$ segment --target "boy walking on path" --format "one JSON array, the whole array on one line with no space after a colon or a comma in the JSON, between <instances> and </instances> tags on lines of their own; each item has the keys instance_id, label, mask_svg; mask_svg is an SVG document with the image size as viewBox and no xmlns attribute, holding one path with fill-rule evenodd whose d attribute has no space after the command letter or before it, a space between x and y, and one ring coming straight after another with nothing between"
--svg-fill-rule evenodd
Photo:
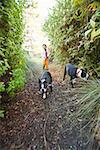
<instances>
[{"instance_id":1,"label":"boy walking on path","mask_svg":"<svg viewBox=\"0 0 100 150\"><path fill-rule=\"evenodd\" d=\"M48 55L47 48L46 44L43 44L42 46L44 51L43 52L43 69L49 70L48 69Z\"/></svg>"}]
</instances>

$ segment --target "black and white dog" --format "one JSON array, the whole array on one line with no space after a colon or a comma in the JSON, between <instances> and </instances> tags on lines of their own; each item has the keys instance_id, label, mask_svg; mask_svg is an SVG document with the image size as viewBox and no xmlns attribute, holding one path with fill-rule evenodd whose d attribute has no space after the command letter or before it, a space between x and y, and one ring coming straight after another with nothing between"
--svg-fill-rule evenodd
<instances>
[{"instance_id":1,"label":"black and white dog","mask_svg":"<svg viewBox=\"0 0 100 150\"><path fill-rule=\"evenodd\" d=\"M42 98L45 99L47 98L47 92L49 88L51 93L52 91L52 77L50 72L48 71L44 71L40 77L39 80L39 91L41 95L42 93Z\"/></svg>"},{"instance_id":2,"label":"black and white dog","mask_svg":"<svg viewBox=\"0 0 100 150\"><path fill-rule=\"evenodd\" d=\"M87 80L89 76L87 72L86 74L86 71L82 69L78 68L71 64L69 64L65 65L63 80L64 82L66 74L68 74L70 77L70 83L73 89L74 86L75 80L77 78L81 78L86 81Z\"/></svg>"}]
</instances>

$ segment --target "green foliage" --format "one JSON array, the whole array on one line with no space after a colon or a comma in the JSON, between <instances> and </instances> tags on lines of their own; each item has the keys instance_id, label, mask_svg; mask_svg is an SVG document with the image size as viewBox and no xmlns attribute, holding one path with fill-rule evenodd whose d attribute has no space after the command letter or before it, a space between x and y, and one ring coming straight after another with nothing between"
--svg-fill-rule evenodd
<instances>
[{"instance_id":1,"label":"green foliage","mask_svg":"<svg viewBox=\"0 0 100 150\"><path fill-rule=\"evenodd\" d=\"M80 98L78 103L79 103L78 107L79 106L78 112L76 114L77 118L80 117L86 119L88 118L89 120L93 120L97 114L99 109L100 103L99 105L100 95L100 84L98 80L98 82L96 81L89 81L85 86L80 89Z\"/></svg>"},{"instance_id":2,"label":"green foliage","mask_svg":"<svg viewBox=\"0 0 100 150\"><path fill-rule=\"evenodd\" d=\"M53 55L52 57L57 60L61 62L65 62L72 61L72 63L76 63L80 66L84 66L88 68L92 67L94 68L98 68L100 64L99 62L100 52L99 54L100 45L99 47L100 31L100 6L100 2L92 2L89 0L80 0L82 1L74 0L67 0L61 1L63 0L58 0L56 5L53 9L43 27L43 31L47 32L48 36L51 41L53 52L52 50Z\"/></svg>"},{"instance_id":3,"label":"green foliage","mask_svg":"<svg viewBox=\"0 0 100 150\"><path fill-rule=\"evenodd\" d=\"M0 92L6 91L5 90L5 86L3 82L0 82Z\"/></svg>"},{"instance_id":4,"label":"green foliage","mask_svg":"<svg viewBox=\"0 0 100 150\"><path fill-rule=\"evenodd\" d=\"M14 92L24 86L25 78L25 61L24 54L22 49L23 37L23 31L24 27L23 22L23 16L24 0L20 1L12 0L7 1L5 0L1 3L0 4L0 92L6 92L10 93Z\"/></svg>"},{"instance_id":5,"label":"green foliage","mask_svg":"<svg viewBox=\"0 0 100 150\"><path fill-rule=\"evenodd\" d=\"M78 123L76 122L80 120L84 122L85 122L83 129L89 125L90 127L90 131L89 131L91 135L91 139L90 136L88 140L91 142L89 143L96 142L92 140L95 139L97 143L100 133L99 135L100 131L100 123L99 125L100 121L100 81L88 81L88 83L83 87L79 90L78 98L77 103L78 108L77 111L76 111L71 119L72 119L75 126ZM94 149L96 149L95 147Z\"/></svg>"},{"instance_id":6,"label":"green foliage","mask_svg":"<svg viewBox=\"0 0 100 150\"><path fill-rule=\"evenodd\" d=\"M4 111L2 110L0 110L0 118L3 118L4 116Z\"/></svg>"},{"instance_id":7,"label":"green foliage","mask_svg":"<svg viewBox=\"0 0 100 150\"><path fill-rule=\"evenodd\" d=\"M12 74L14 75L10 78L8 89L7 87L7 92L9 92L13 94L13 91L14 93L15 89L19 89L24 86L25 78L23 75L25 74L24 70L20 69L22 68L18 68L14 70L13 70Z\"/></svg>"}]
</instances>

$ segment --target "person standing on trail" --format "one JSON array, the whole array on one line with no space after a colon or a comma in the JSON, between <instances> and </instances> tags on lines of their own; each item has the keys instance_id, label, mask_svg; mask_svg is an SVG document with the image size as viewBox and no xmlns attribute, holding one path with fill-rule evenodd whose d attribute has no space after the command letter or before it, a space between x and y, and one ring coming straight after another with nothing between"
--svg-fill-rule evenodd
<instances>
[{"instance_id":1,"label":"person standing on trail","mask_svg":"<svg viewBox=\"0 0 100 150\"><path fill-rule=\"evenodd\" d=\"M43 69L49 70L48 69L48 58L47 45L45 44L42 45L43 51Z\"/></svg>"}]
</instances>

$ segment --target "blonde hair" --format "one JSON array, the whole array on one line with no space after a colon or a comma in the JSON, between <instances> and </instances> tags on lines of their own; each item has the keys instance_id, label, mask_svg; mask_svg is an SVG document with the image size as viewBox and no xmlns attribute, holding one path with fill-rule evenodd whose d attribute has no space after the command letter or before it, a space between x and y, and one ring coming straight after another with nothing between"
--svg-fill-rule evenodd
<instances>
[{"instance_id":1,"label":"blonde hair","mask_svg":"<svg viewBox=\"0 0 100 150\"><path fill-rule=\"evenodd\" d=\"M48 47L46 46L48 45L44 44L41 46L45 49Z\"/></svg>"}]
</instances>

